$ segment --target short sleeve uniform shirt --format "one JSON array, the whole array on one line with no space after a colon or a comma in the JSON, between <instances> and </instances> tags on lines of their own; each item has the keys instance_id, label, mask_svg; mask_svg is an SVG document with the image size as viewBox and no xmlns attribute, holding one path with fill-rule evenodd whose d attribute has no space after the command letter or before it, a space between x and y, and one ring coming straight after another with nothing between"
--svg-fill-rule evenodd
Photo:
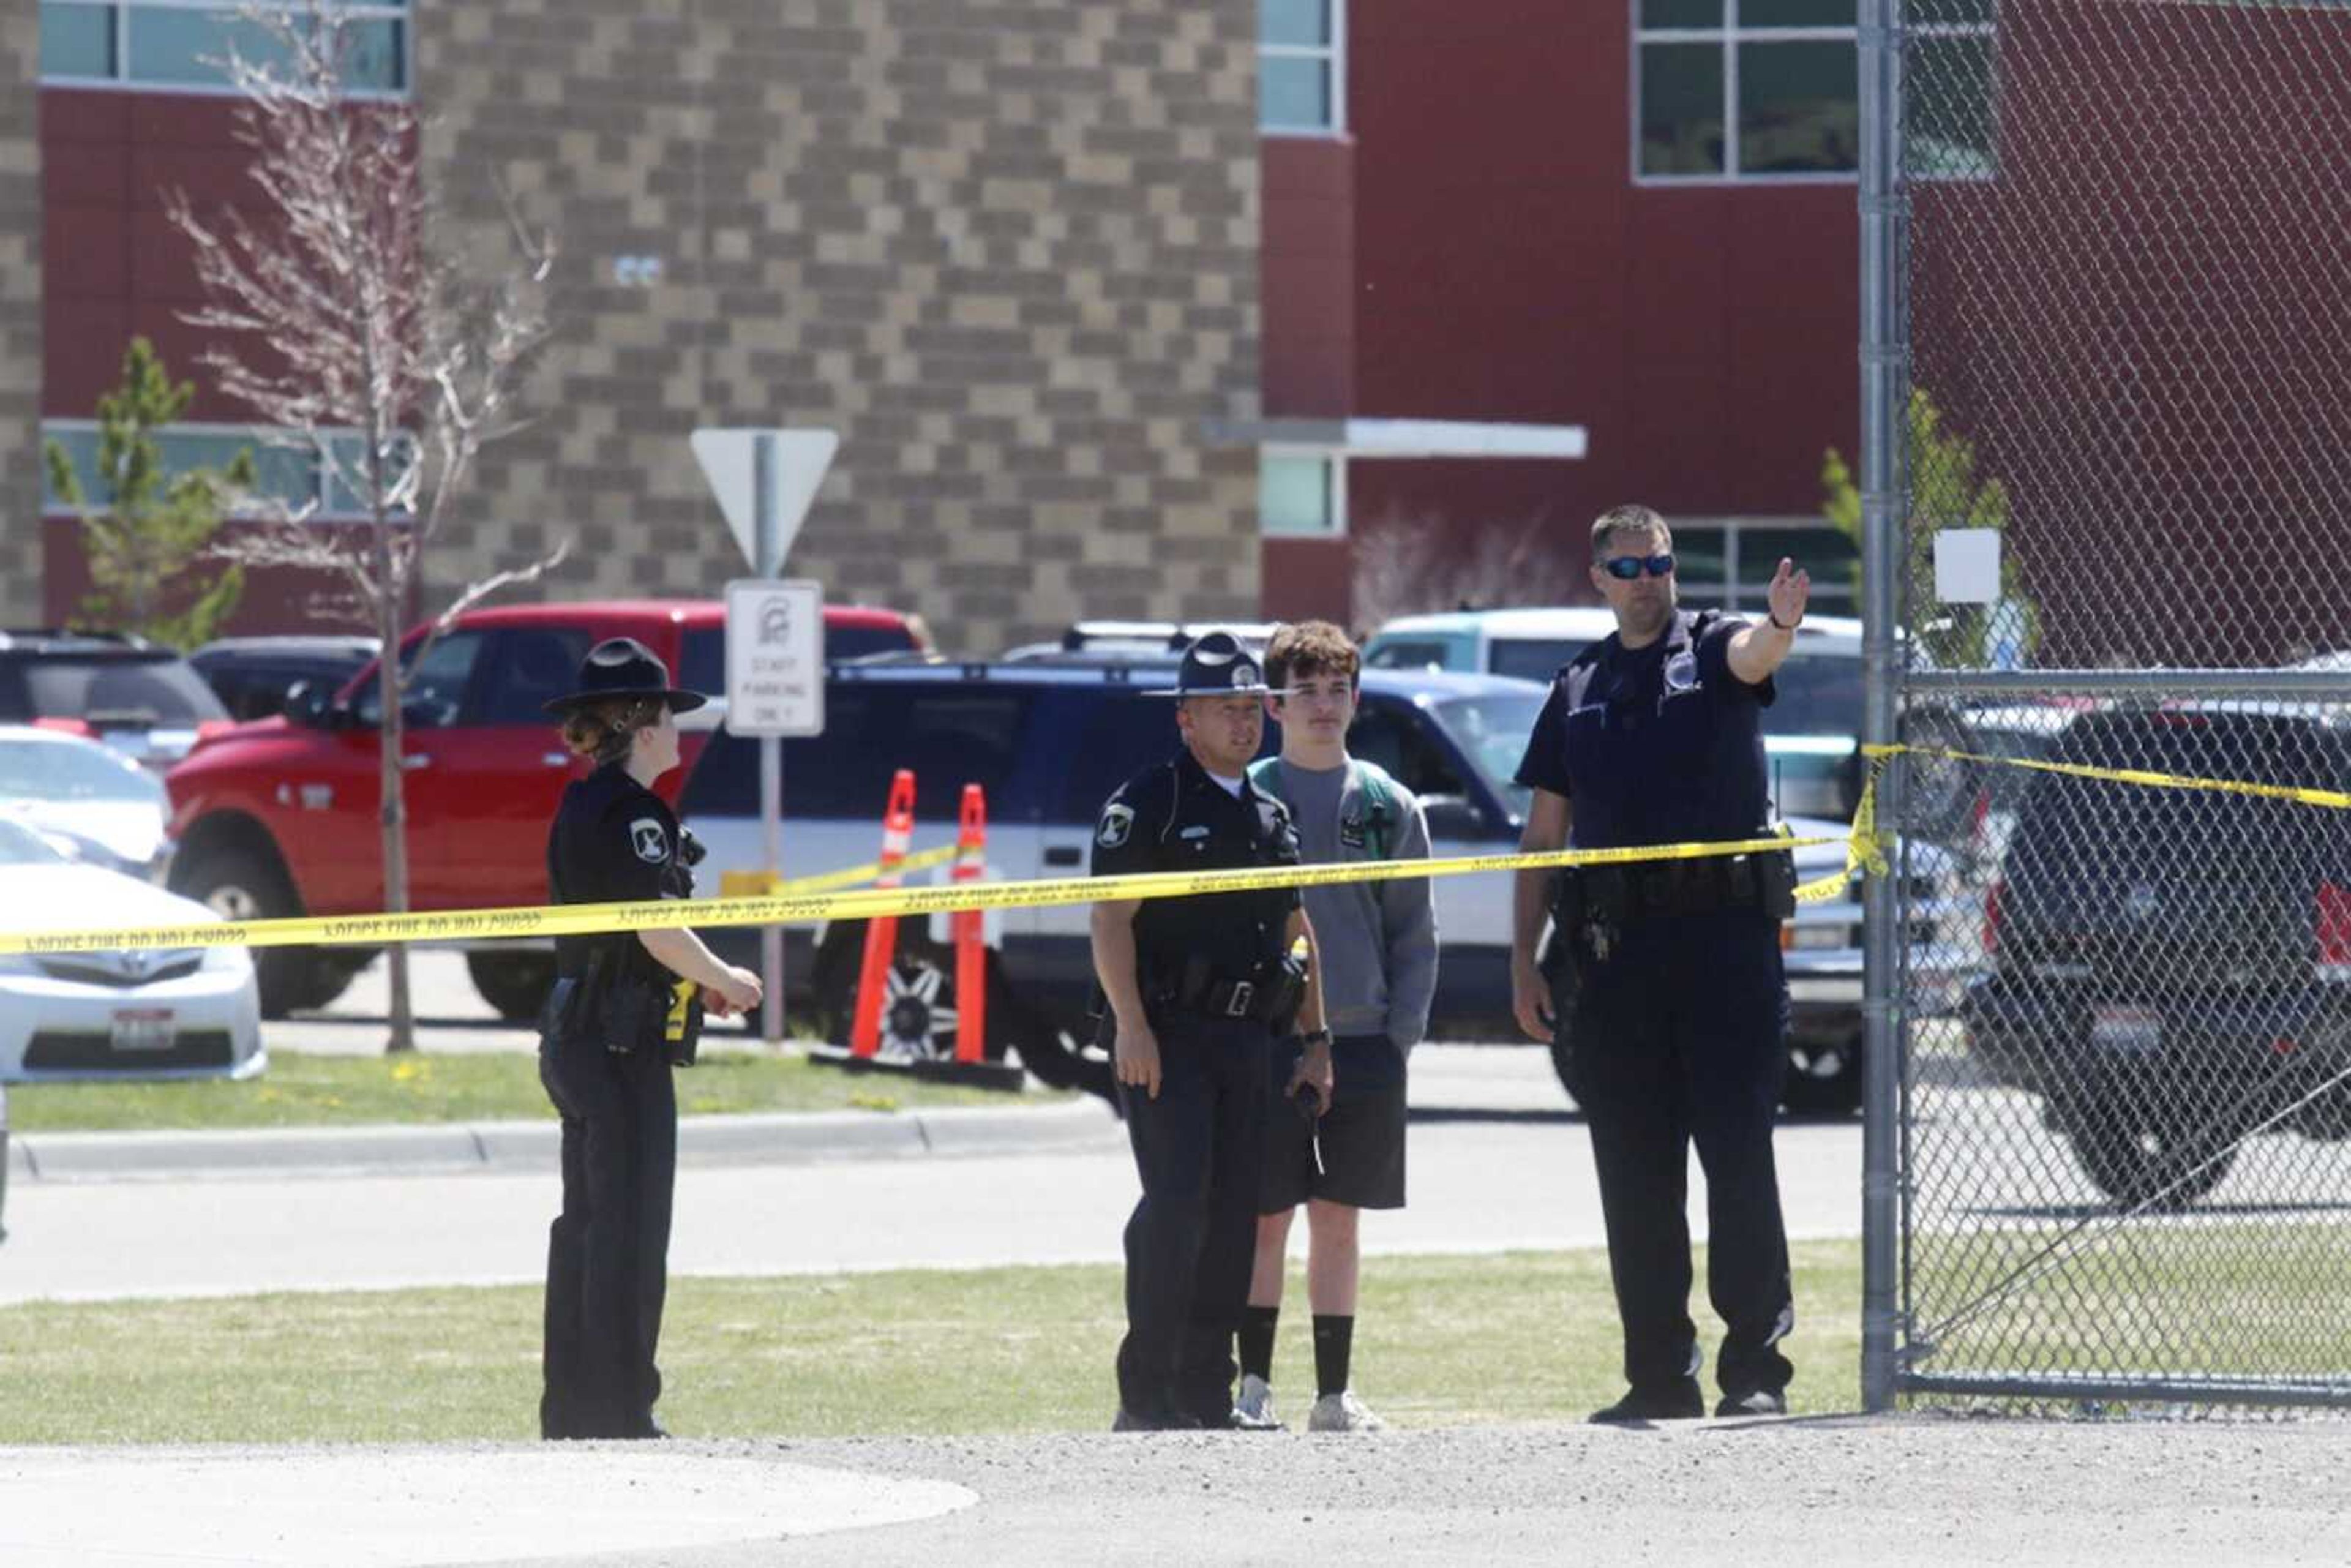
<instances>
[{"instance_id":1,"label":"short sleeve uniform shirt","mask_svg":"<svg viewBox=\"0 0 2351 1568\"><path fill-rule=\"evenodd\" d=\"M1747 623L1709 612L1677 612L1665 635L1644 648L1625 651L1614 634L1559 671L1516 775L1516 783L1562 795L1573 803L1571 843L1580 849L1749 838L1769 824L1770 801L1760 715L1775 698L1771 681L1748 685L1728 667L1728 643Z\"/></svg>"}]
</instances>

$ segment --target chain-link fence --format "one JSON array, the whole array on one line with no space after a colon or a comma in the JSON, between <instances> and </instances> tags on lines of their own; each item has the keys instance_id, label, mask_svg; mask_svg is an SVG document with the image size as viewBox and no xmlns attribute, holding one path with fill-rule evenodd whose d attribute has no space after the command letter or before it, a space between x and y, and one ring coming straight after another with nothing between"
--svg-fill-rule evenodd
<instances>
[{"instance_id":1,"label":"chain-link fence","mask_svg":"<svg viewBox=\"0 0 2351 1568\"><path fill-rule=\"evenodd\" d=\"M1900 1064L1898 1143L1899 1245L1889 1307L1894 1389L1913 1398L2351 1406L2351 5L2340 0L1906 0L1875 37L1893 146L1881 152L1881 324L1882 559L1898 582L1897 738L1921 749L1898 763L1890 804L1910 871L1886 896L1905 944L1886 948L1883 1060ZM1932 566L1938 532L1996 531L2002 564L1989 603L1942 601ZM2149 785L2122 773L2222 781L2252 790ZM1944 883L1930 904L1913 892L1922 868ZM2087 773L2031 772L2015 761L2057 762Z\"/></svg>"}]
</instances>

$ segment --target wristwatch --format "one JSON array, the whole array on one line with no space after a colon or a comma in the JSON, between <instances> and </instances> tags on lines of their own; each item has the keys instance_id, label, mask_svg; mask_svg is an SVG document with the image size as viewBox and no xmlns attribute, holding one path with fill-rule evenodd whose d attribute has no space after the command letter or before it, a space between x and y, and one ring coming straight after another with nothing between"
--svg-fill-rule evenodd
<instances>
[{"instance_id":1,"label":"wristwatch","mask_svg":"<svg viewBox=\"0 0 2351 1568\"><path fill-rule=\"evenodd\" d=\"M1767 621L1776 629L1790 632L1796 630L1802 623L1802 615L1795 622L1782 623L1778 621L1774 612L1767 606Z\"/></svg>"},{"instance_id":2,"label":"wristwatch","mask_svg":"<svg viewBox=\"0 0 2351 1568\"><path fill-rule=\"evenodd\" d=\"M1312 1031L1301 1033L1298 1038L1302 1048L1311 1048L1318 1044L1328 1045L1332 1043L1332 1038L1331 1031L1325 1027Z\"/></svg>"}]
</instances>

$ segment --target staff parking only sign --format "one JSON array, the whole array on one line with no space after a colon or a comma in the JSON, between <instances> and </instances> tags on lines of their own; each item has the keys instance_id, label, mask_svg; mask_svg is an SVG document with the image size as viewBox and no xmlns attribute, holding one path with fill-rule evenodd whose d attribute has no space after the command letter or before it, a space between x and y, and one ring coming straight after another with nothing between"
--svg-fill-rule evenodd
<instances>
[{"instance_id":1,"label":"staff parking only sign","mask_svg":"<svg viewBox=\"0 0 2351 1568\"><path fill-rule=\"evenodd\" d=\"M824 728L824 649L821 586L814 580L755 579L729 581L726 590L726 729L740 736L811 737Z\"/></svg>"}]
</instances>

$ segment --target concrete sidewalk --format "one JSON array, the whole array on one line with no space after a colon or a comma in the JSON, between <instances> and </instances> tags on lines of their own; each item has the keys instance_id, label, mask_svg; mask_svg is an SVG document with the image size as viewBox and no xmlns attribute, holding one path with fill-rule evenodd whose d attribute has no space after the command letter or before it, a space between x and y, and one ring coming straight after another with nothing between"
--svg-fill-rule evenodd
<instances>
[{"instance_id":1,"label":"concrete sidewalk","mask_svg":"<svg viewBox=\"0 0 2351 1568\"><path fill-rule=\"evenodd\" d=\"M204 1131L22 1133L11 1139L7 1158L11 1184L162 1179L269 1175L330 1177L393 1174L518 1173L558 1168L560 1131L553 1120L435 1124ZM1040 1106L960 1106L902 1112L848 1111L682 1117L679 1128L680 1163L686 1166L791 1165L831 1161L1084 1151L1123 1145L1123 1131L1107 1106L1090 1096Z\"/></svg>"}]
</instances>

